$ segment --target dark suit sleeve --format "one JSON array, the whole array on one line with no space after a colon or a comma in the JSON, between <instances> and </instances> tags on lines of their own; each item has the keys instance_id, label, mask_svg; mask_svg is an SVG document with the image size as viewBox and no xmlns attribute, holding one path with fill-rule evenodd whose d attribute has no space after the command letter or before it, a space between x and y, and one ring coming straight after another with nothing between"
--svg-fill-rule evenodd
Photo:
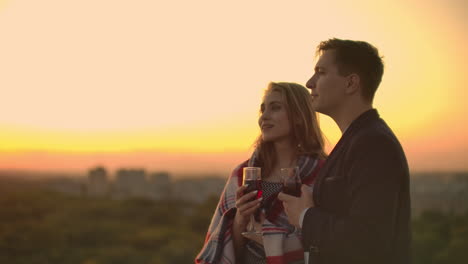
<instances>
[{"instance_id":1,"label":"dark suit sleeve","mask_svg":"<svg viewBox=\"0 0 468 264\"><path fill-rule=\"evenodd\" d=\"M304 217L303 226L303 235L305 250L310 250L311 258L318 258L324 261L319 263L385 263L391 254L392 247L391 243L395 230L398 199L402 181L402 177L407 169L402 162L401 153L398 142L389 137L383 135L359 137L350 148L344 162L344 172L346 177L339 177L335 180L324 181L322 187L327 194L332 210L317 207L309 209ZM335 212L345 212L341 215Z\"/></svg>"}]
</instances>

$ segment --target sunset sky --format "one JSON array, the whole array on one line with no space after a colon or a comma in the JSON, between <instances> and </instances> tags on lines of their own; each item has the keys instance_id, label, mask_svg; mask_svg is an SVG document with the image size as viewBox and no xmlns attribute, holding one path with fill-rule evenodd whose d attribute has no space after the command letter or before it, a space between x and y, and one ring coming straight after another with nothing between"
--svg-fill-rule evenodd
<instances>
[{"instance_id":1,"label":"sunset sky","mask_svg":"<svg viewBox=\"0 0 468 264\"><path fill-rule=\"evenodd\" d=\"M445 170L468 170L468 109L466 105L468 46L468 2L463 0L376 1L372 0L338 1L220 0L174 1L138 0L131 1L101 0L0 0L0 170L9 169L52 171L85 171L94 165L103 165L112 170L124 166L176 172L214 172L225 173L250 156L252 144L259 132L257 125L258 111L263 92L269 81L286 81L304 84L312 74L315 63L314 50L320 41L334 37L367 41L375 45L384 57L385 73L373 104L401 140L412 171ZM320 123L331 148L341 135L335 123L328 117L320 115Z\"/></svg>"}]
</instances>

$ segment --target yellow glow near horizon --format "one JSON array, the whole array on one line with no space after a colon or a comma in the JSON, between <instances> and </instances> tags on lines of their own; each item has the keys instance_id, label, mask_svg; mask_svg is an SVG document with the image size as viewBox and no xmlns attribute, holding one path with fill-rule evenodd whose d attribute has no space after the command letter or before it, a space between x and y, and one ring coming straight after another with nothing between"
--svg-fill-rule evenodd
<instances>
[{"instance_id":1,"label":"yellow glow near horizon","mask_svg":"<svg viewBox=\"0 0 468 264\"><path fill-rule=\"evenodd\" d=\"M246 151L254 141L259 129L252 129L248 127L237 127L235 131L232 127L216 128L216 134L206 133L207 126L203 128L197 127L180 127L175 129L155 131L123 132L79 133L75 132L40 131L31 131L7 129L0 130L0 138L2 138L4 143L0 146L0 152L44 151L61 152L84 152L88 153L97 152L118 152L141 151L184 152L205 152L236 151ZM246 141L251 143L246 145Z\"/></svg>"},{"instance_id":2,"label":"yellow glow near horizon","mask_svg":"<svg viewBox=\"0 0 468 264\"><path fill-rule=\"evenodd\" d=\"M304 84L313 72L315 46L322 40L333 37L365 40L375 45L384 56L385 73L373 104L396 133L409 155L410 165L423 168L422 160L435 160L433 153L439 151L462 154L468 149L468 111L464 101L465 85L468 81L465 64L468 59L465 10L468 4L461 1L377 1L365 0L347 1L333 0L325 2L301 1L287 4L268 0L225 2L211 0L160 2L156 1L133 2L99 1L55 1L0 0L0 90L0 152L50 151L76 153L145 151L175 152L243 152L249 150L258 133L256 118L263 90L270 81L289 81ZM329 142L329 150L339 139L341 134L333 120L325 116L320 116L321 127ZM467 167L460 158L450 166Z\"/></svg>"}]
</instances>

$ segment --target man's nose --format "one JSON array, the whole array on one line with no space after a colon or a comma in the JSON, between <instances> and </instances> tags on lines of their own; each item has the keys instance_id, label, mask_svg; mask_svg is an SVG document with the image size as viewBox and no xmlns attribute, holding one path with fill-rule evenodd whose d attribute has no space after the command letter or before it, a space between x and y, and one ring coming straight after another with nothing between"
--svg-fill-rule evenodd
<instances>
[{"instance_id":1,"label":"man's nose","mask_svg":"<svg viewBox=\"0 0 468 264\"><path fill-rule=\"evenodd\" d=\"M307 88L311 89L315 88L315 80L314 75L307 81L306 86Z\"/></svg>"}]
</instances>

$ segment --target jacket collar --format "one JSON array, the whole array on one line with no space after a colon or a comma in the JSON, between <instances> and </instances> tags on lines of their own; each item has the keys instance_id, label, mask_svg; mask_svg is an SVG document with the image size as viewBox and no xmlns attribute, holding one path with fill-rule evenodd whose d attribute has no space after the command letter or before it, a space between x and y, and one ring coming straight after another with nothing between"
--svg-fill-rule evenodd
<instances>
[{"instance_id":1,"label":"jacket collar","mask_svg":"<svg viewBox=\"0 0 468 264\"><path fill-rule=\"evenodd\" d=\"M350 125L346 130L329 155L329 159L334 156L335 152L336 152L341 149L341 146L347 142L349 137L353 137L351 136L356 132L360 130L360 128L371 122L375 120L378 120L380 117L376 109L371 109L366 111L357 117Z\"/></svg>"}]
</instances>

